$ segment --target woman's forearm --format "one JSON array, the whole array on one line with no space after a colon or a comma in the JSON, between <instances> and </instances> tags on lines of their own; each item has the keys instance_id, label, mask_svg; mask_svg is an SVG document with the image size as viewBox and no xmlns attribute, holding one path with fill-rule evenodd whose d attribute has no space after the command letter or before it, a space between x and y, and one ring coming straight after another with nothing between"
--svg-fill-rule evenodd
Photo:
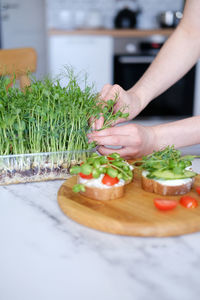
<instances>
[{"instance_id":1,"label":"woman's forearm","mask_svg":"<svg viewBox=\"0 0 200 300\"><path fill-rule=\"evenodd\" d=\"M153 150L159 150L167 146L168 145L174 145L176 148L188 146L196 144L200 144L200 116L197 116L173 122L154 126L152 128L154 132L155 142L155 149Z\"/></svg>"},{"instance_id":2,"label":"woman's forearm","mask_svg":"<svg viewBox=\"0 0 200 300\"><path fill-rule=\"evenodd\" d=\"M129 91L130 94L136 95L142 103L143 108L153 99L162 93L189 71L196 62L200 56L200 0L189 0L186 5L183 19L175 31L164 45L151 65L141 78Z\"/></svg>"}]
</instances>

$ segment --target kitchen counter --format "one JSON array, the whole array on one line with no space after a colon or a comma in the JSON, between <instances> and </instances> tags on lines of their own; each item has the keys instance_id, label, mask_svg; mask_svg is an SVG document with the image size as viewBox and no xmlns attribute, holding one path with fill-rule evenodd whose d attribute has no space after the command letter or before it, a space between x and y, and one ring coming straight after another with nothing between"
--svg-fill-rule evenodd
<instances>
[{"instance_id":1,"label":"kitchen counter","mask_svg":"<svg viewBox=\"0 0 200 300\"><path fill-rule=\"evenodd\" d=\"M199 281L200 275L200 232L177 237L155 238L130 237L107 234L90 229L76 223L64 215L57 204L57 191L64 181L50 181L52 182L31 183L5 186L0 186L0 235L1 239L0 252L0 300L56 300L80 300L123 300L180 300L199 299L200 289ZM184 149L184 153L200 154L200 146ZM196 171L200 172L200 161L196 159L193 164Z\"/></svg>"},{"instance_id":2,"label":"kitchen counter","mask_svg":"<svg viewBox=\"0 0 200 300\"><path fill-rule=\"evenodd\" d=\"M162 35L169 36L173 31L173 29L154 29L150 30L132 29L86 29L72 30L50 29L48 33L50 34L48 35L105 35L115 37L143 37L155 35Z\"/></svg>"}]
</instances>

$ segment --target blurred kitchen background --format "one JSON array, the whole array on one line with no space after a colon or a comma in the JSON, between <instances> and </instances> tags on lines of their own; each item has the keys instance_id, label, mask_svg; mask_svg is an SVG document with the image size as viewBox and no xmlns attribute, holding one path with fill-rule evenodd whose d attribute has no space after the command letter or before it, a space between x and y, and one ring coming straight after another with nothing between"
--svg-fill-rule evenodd
<instances>
[{"instance_id":1,"label":"blurred kitchen background","mask_svg":"<svg viewBox=\"0 0 200 300\"><path fill-rule=\"evenodd\" d=\"M36 49L38 56L38 65L35 77L40 79L47 75L55 77L62 73L65 66L72 66L76 72L88 73L88 83L94 83L97 92L107 83L117 83L127 89L137 81L155 57L157 53L181 19L184 5L184 0L167 0L163 1L157 0L72 0L0 0L0 48L32 47ZM153 102L139 117L154 117L160 116L164 119L173 119L200 114L200 81L199 70L199 62L187 75L158 99Z\"/></svg>"}]
</instances>

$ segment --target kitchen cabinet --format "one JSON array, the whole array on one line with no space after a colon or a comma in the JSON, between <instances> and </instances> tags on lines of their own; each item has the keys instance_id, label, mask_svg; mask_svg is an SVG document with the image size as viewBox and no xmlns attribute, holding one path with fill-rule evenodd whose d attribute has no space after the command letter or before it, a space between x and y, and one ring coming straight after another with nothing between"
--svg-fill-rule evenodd
<instances>
[{"instance_id":1,"label":"kitchen cabinet","mask_svg":"<svg viewBox=\"0 0 200 300\"><path fill-rule=\"evenodd\" d=\"M73 68L76 74L81 74L81 79L84 74L87 74L87 79L89 84L94 84L97 91L101 90L104 84L108 83L112 84L112 65L113 45L113 41L112 37L108 36L101 36L77 35L73 36L59 35L53 35L49 37L48 49L49 51L48 60L49 72L52 77L58 76L59 74L63 73L65 66L69 66ZM66 84L66 80L62 79L62 84Z\"/></svg>"}]
</instances>

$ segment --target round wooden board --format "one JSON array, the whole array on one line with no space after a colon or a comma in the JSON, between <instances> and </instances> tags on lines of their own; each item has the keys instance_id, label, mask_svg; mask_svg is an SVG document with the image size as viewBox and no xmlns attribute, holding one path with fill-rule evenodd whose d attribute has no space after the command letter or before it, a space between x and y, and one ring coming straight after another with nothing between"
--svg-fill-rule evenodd
<instances>
[{"instance_id":1,"label":"round wooden board","mask_svg":"<svg viewBox=\"0 0 200 300\"><path fill-rule=\"evenodd\" d=\"M160 197L168 199L175 199L179 202L180 196L160 196L156 194L148 193L141 189L141 184L139 174L131 184L126 185L125 195L123 198L107 201L99 201L90 199L75 193L72 191L72 187L76 182L76 177L72 177L65 181L58 192L58 202L61 209L67 216L79 223L86 226L102 231L115 234L134 236L152 236L159 237L180 235L200 231L200 198L195 191L195 186L200 185L200 174L196 178L195 183L193 188L189 194L199 200L199 206L194 209L187 209L179 205L173 210L165 212L157 210L154 205L153 200L156 197Z\"/></svg>"}]
</instances>

